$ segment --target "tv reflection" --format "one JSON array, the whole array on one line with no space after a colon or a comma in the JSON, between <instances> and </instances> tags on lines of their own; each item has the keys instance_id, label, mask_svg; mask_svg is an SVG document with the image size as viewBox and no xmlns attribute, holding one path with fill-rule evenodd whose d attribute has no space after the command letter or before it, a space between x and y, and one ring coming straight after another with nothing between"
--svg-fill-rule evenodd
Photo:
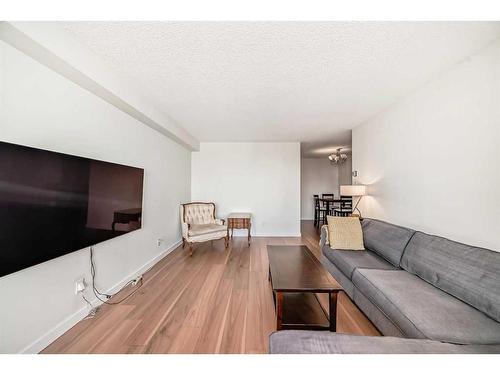
<instances>
[{"instance_id":1,"label":"tv reflection","mask_svg":"<svg viewBox=\"0 0 500 375\"><path fill-rule=\"evenodd\" d=\"M112 237L141 228L142 214L142 185L137 184L138 180L142 181L143 173L142 169L126 168L115 168L111 169L106 165L99 163L94 163L90 165L89 182L89 197L86 227L90 230L97 231L104 231L108 236Z\"/></svg>"}]
</instances>

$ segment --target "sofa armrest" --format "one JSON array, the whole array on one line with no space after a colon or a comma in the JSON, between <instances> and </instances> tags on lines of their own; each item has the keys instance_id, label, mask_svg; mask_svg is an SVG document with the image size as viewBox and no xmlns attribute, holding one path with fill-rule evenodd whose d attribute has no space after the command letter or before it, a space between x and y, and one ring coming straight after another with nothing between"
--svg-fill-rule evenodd
<instances>
[{"instance_id":1,"label":"sofa armrest","mask_svg":"<svg viewBox=\"0 0 500 375\"><path fill-rule=\"evenodd\" d=\"M321 249L325 244L328 245L329 245L328 234L328 227L327 225L323 225L321 228L321 233L319 245Z\"/></svg>"},{"instance_id":2,"label":"sofa armrest","mask_svg":"<svg viewBox=\"0 0 500 375\"><path fill-rule=\"evenodd\" d=\"M182 232L182 236L184 239L188 239L188 236L189 224L185 223L186 222L181 222Z\"/></svg>"},{"instance_id":3,"label":"sofa armrest","mask_svg":"<svg viewBox=\"0 0 500 375\"><path fill-rule=\"evenodd\" d=\"M425 339L414 339L397 337L365 336L328 332L324 332L300 330L285 330L272 333L269 337L269 353L274 354L445 354L500 353L500 345L470 344L460 345Z\"/></svg>"}]
</instances>

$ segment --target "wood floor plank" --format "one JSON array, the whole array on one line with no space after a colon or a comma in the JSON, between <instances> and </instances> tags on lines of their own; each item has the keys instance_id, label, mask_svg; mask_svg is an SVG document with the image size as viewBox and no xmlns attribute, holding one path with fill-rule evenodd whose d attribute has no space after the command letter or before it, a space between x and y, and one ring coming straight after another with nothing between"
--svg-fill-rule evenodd
<instances>
[{"instance_id":1,"label":"wood floor plank","mask_svg":"<svg viewBox=\"0 0 500 375\"><path fill-rule=\"evenodd\" d=\"M96 323L92 328L87 330L79 339L74 341L65 351L67 353L92 353L95 348L122 323L122 321L126 319L127 314L134 308L130 305L117 305L112 308L107 318L96 321ZM98 336L94 332L99 332Z\"/></svg>"},{"instance_id":2,"label":"wood floor plank","mask_svg":"<svg viewBox=\"0 0 500 375\"><path fill-rule=\"evenodd\" d=\"M212 266L209 271L207 278L203 287L198 295L198 297L191 307L179 331L179 333L174 339L169 349L169 353L186 354L193 353L201 333L204 327L210 309L205 308L211 301L224 272L224 265L217 265Z\"/></svg>"},{"instance_id":3,"label":"wood floor plank","mask_svg":"<svg viewBox=\"0 0 500 375\"><path fill-rule=\"evenodd\" d=\"M202 256L203 252L200 250L197 258L191 257L187 258L183 270L172 283L166 286L162 295L155 299L149 301L148 309L143 315L142 322L136 329L134 335L131 335L132 341L128 343L135 345L141 345L149 348L152 339L158 332L162 325L168 317L171 312L177 313L177 309L184 305L180 303L182 295L190 285L196 275L205 273L204 265L205 266L213 261L210 257Z\"/></svg>"},{"instance_id":4,"label":"wood floor plank","mask_svg":"<svg viewBox=\"0 0 500 375\"><path fill-rule=\"evenodd\" d=\"M139 324L141 320L124 319L101 341L92 349L92 353L107 354L119 354L128 351L127 339L133 331Z\"/></svg>"},{"instance_id":5,"label":"wood floor plank","mask_svg":"<svg viewBox=\"0 0 500 375\"><path fill-rule=\"evenodd\" d=\"M101 306L95 317L80 322L46 348L41 353L266 353L268 349L268 337L277 327L271 287L268 278L267 245L306 244L317 257L321 256L319 245L319 230L312 225L312 221L303 221L301 227L301 237L253 237L249 247L245 237L233 237L227 250L222 240L195 245L193 257L189 256L187 250L180 247L176 249L151 268L143 277L143 286L121 305ZM338 300L338 317L337 324L339 332L353 333L363 335L380 335L376 329L345 293L340 293ZM124 296L134 288L130 286L120 294ZM321 296L321 302L326 308L328 300ZM110 300L118 300L119 295Z\"/></svg>"},{"instance_id":6,"label":"wood floor plank","mask_svg":"<svg viewBox=\"0 0 500 375\"><path fill-rule=\"evenodd\" d=\"M255 271L251 271L249 279L248 307L246 325L245 343L246 353L261 353L266 352L267 343L266 328L264 320L264 306L266 302L261 297L261 290L263 287L263 276L262 272Z\"/></svg>"},{"instance_id":7,"label":"wood floor plank","mask_svg":"<svg viewBox=\"0 0 500 375\"><path fill-rule=\"evenodd\" d=\"M253 241L249 249L250 254L250 261L249 272L256 272L260 271L262 266L261 253L261 240L260 238L258 239Z\"/></svg>"},{"instance_id":8,"label":"wood floor plank","mask_svg":"<svg viewBox=\"0 0 500 375\"><path fill-rule=\"evenodd\" d=\"M227 279L222 279L217 288L217 290L210 302L210 311L206 318L202 328L201 333L193 352L198 354L205 353L219 353L222 336L222 332L227 316L232 290L232 282Z\"/></svg>"},{"instance_id":9,"label":"wood floor plank","mask_svg":"<svg viewBox=\"0 0 500 375\"><path fill-rule=\"evenodd\" d=\"M220 347L218 351L220 353L232 354L237 353L244 353L245 343L246 327L245 327L247 311L248 290L240 289L233 289L225 321L224 327L222 327L222 335Z\"/></svg>"},{"instance_id":10,"label":"wood floor plank","mask_svg":"<svg viewBox=\"0 0 500 375\"><path fill-rule=\"evenodd\" d=\"M208 274L202 267L196 273L192 275L187 287L184 288L180 296L175 302L175 308L170 310L165 316L155 330L153 334L146 344L146 353L168 353L171 346L175 338L181 333L180 329L186 318L192 306L195 302L204 284Z\"/></svg>"},{"instance_id":11,"label":"wood floor plank","mask_svg":"<svg viewBox=\"0 0 500 375\"><path fill-rule=\"evenodd\" d=\"M86 333L89 328L96 323L92 320L98 318L89 318L81 321L56 340L50 345L44 349L43 353L50 354L65 353L66 351L74 341L79 339L82 335Z\"/></svg>"}]
</instances>

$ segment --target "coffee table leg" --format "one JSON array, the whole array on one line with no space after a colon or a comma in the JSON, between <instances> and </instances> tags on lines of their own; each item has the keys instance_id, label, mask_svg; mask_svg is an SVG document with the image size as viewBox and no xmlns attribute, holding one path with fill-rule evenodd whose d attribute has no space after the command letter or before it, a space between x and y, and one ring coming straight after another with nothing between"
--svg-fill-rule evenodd
<instances>
[{"instance_id":1,"label":"coffee table leg","mask_svg":"<svg viewBox=\"0 0 500 375\"><path fill-rule=\"evenodd\" d=\"M281 292L276 292L276 305L277 325L277 329L278 331L282 329L283 308L283 293Z\"/></svg>"},{"instance_id":2,"label":"coffee table leg","mask_svg":"<svg viewBox=\"0 0 500 375\"><path fill-rule=\"evenodd\" d=\"M329 293L329 315L330 331L332 332L336 332L337 307L337 299L338 291L334 291Z\"/></svg>"}]
</instances>

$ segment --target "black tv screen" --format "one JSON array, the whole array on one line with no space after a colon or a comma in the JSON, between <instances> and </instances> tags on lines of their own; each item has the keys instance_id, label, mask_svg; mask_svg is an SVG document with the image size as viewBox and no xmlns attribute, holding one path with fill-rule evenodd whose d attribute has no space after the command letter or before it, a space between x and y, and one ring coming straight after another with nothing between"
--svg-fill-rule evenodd
<instances>
[{"instance_id":1,"label":"black tv screen","mask_svg":"<svg viewBox=\"0 0 500 375\"><path fill-rule=\"evenodd\" d=\"M0 141L0 277L121 235L139 229L141 225L144 169L138 168L17 145Z\"/></svg>"}]
</instances>

